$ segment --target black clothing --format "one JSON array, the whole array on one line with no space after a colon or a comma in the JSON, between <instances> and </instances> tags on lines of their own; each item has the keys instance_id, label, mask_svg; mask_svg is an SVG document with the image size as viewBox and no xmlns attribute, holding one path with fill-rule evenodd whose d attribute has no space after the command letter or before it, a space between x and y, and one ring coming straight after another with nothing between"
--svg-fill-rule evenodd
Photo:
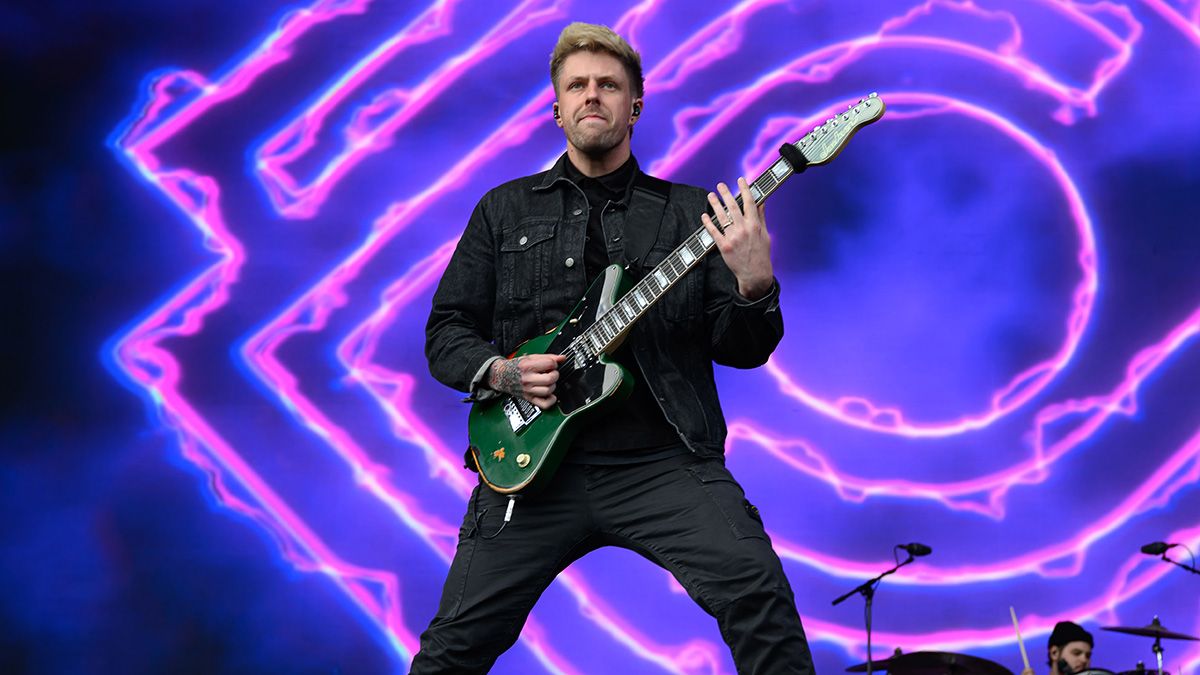
<instances>
[{"instance_id":1,"label":"black clothing","mask_svg":"<svg viewBox=\"0 0 1200 675\"><path fill-rule=\"evenodd\" d=\"M588 552L609 544L632 550L670 572L703 610L715 617L741 674L813 674L811 656L794 603L793 594L757 513L721 461L684 455L649 463L621 466L562 465L546 490L517 504L512 519L496 539L485 538L500 528L508 499L484 486L476 487L461 526L458 548L448 575L437 615L421 638L421 650L413 663L411 675L486 673L498 656L514 643L533 605L559 572Z\"/></svg>"},{"instance_id":2,"label":"black clothing","mask_svg":"<svg viewBox=\"0 0 1200 675\"><path fill-rule=\"evenodd\" d=\"M637 168L635 159L631 156L625 163L611 173L594 178L585 176L569 161L564 164L565 176L583 191L589 207L585 240L585 277L589 282L597 277L608 264L621 260L610 260L606 241L619 242L623 234L617 222L611 223L606 227L603 218L604 211L628 208L630 195Z\"/></svg>"},{"instance_id":3,"label":"black clothing","mask_svg":"<svg viewBox=\"0 0 1200 675\"><path fill-rule=\"evenodd\" d=\"M602 418L597 419L582 429L563 461L571 463L602 464L624 464L655 460L675 455L687 454L688 450L663 414L662 409L645 383L645 377L633 356L632 346L641 336L630 336L612 357L631 371L634 378L633 388L628 398ZM588 202L588 221L585 242L585 272L590 284L610 263L625 264L621 258L610 259L605 241L620 242L623 233L620 220L606 224L604 216L617 210L628 211L637 170L636 160L631 156L623 165L611 173L594 178L585 176L569 161L564 164L565 174L569 180L582 190ZM632 228L658 228L658 223L632 222L627 225Z\"/></svg>"},{"instance_id":4,"label":"black clothing","mask_svg":"<svg viewBox=\"0 0 1200 675\"><path fill-rule=\"evenodd\" d=\"M589 285L582 267L588 204L584 195L565 175L566 154L550 170L509 182L488 192L476 207L434 295L426 332L426 354L434 377L451 388L471 392L471 398L488 398L496 393L477 387L488 360L511 354L519 344L554 327L574 306ZM718 253L709 254L631 328L632 352L646 384L688 450L701 457L722 457L727 431L713 376L713 363L749 369L764 364L784 334L776 283L765 297L751 302L737 294L735 279ZM707 207L706 190L671 183L669 201L657 232L636 232L625 229L626 210L616 209L604 216L606 228L611 223L623 230L621 242L607 242L610 259L619 260L639 242L655 242L630 271L639 274L659 263L699 227L699 216Z\"/></svg>"},{"instance_id":5,"label":"black clothing","mask_svg":"<svg viewBox=\"0 0 1200 675\"><path fill-rule=\"evenodd\" d=\"M468 505L437 615L422 636L412 673L483 673L516 639L530 609L558 573L587 552L608 544L633 550L671 572L692 598L717 620L740 673L813 673L811 658L789 584L756 512L722 462L726 430L714 379L712 362L749 369L765 362L783 335L776 283L765 297L751 303L737 294L735 280L718 253L712 253L681 279L634 325L618 354L643 387L640 410L609 416L582 430L565 461L544 490L525 496L501 531L508 498L480 485ZM510 182L488 192L475 209L435 293L427 330L426 352L434 378L479 400L499 395L481 386L489 362L560 323L592 282L584 268L620 261L636 279L649 272L699 227L707 203L705 190L663 183L660 223L648 223L639 186L657 183L640 173L632 157L625 169L632 174L621 200L612 201L618 178L573 182L566 154L549 171ZM603 242L606 259L594 249Z\"/></svg>"}]
</instances>

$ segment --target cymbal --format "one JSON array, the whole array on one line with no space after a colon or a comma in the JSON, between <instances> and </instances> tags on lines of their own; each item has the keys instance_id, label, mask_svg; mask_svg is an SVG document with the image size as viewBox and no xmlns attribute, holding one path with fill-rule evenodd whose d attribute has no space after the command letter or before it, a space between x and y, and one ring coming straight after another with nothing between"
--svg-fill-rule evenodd
<instances>
[{"instance_id":1,"label":"cymbal","mask_svg":"<svg viewBox=\"0 0 1200 675\"><path fill-rule=\"evenodd\" d=\"M872 671L886 671L893 661L890 658L888 659L869 661ZM866 672L867 668L868 662L864 662L846 668L846 672Z\"/></svg>"},{"instance_id":2,"label":"cymbal","mask_svg":"<svg viewBox=\"0 0 1200 675\"><path fill-rule=\"evenodd\" d=\"M1149 637L1196 641L1200 641L1200 638L1193 636L1175 632L1166 629L1159 621L1157 616L1150 625L1143 627L1127 627L1117 626L1101 627L1102 630Z\"/></svg>"},{"instance_id":3,"label":"cymbal","mask_svg":"<svg viewBox=\"0 0 1200 675\"><path fill-rule=\"evenodd\" d=\"M985 659L964 654L940 652L914 652L894 656L888 659L871 662L872 670L886 671L894 675L1013 675L1011 671L996 663ZM847 672L866 672L867 662L846 668Z\"/></svg>"}]
</instances>

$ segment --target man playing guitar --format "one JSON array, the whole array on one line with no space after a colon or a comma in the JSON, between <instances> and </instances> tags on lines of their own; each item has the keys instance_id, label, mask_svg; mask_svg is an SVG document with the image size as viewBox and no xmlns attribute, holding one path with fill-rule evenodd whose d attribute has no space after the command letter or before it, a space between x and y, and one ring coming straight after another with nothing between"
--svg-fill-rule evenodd
<instances>
[{"instance_id":1,"label":"man playing guitar","mask_svg":"<svg viewBox=\"0 0 1200 675\"><path fill-rule=\"evenodd\" d=\"M764 364L782 337L783 325L762 210L748 197L743 207L724 183L714 193L645 176L631 153L631 131L644 111L641 56L607 27L575 23L563 30L550 60L556 100L551 114L566 136L566 152L550 170L507 183L488 192L477 205L435 293L428 322L426 351L433 377L481 402L505 394L547 411L557 406L564 355L547 353L505 359L521 344L563 322L597 275L614 262L635 278L645 275L703 223L720 254L706 256L654 304L609 355L634 376L631 394L579 430L549 483L516 501L482 483L469 501L437 614L421 637L412 673L483 673L515 642L532 607L557 574L586 553L607 545L635 551L670 572L703 610L715 617L740 673L813 673L811 657L790 586L757 512L723 462L726 427L714 381L713 362L746 369ZM483 454L483 461L515 462L502 448ZM738 192L749 197L749 184L742 178Z\"/></svg>"}]
</instances>

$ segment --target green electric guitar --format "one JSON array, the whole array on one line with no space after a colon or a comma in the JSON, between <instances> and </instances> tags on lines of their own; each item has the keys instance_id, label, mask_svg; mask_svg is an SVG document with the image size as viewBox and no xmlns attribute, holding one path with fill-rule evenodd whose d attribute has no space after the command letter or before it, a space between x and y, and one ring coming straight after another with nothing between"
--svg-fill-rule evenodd
<instances>
[{"instance_id":1,"label":"green electric guitar","mask_svg":"<svg viewBox=\"0 0 1200 675\"><path fill-rule=\"evenodd\" d=\"M469 453L485 483L497 492L508 494L534 491L549 482L582 423L626 398L634 385L629 371L609 358L638 319L716 245L709 232L702 226L636 284L631 284L619 265L610 265L594 282L569 315L552 330L521 345L510 358L533 354L564 354L554 394L558 402L546 411L521 398L502 396L474 403L468 417ZM750 196L760 205L784 180L810 166L831 162L858 129L881 118L886 105L874 92L793 143L780 148L781 157L750 185Z\"/></svg>"}]
</instances>

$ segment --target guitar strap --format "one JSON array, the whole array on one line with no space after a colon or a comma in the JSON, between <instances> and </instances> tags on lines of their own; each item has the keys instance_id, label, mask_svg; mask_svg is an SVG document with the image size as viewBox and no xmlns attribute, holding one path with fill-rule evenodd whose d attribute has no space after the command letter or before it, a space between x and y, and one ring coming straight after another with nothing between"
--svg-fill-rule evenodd
<instances>
[{"instance_id":1,"label":"guitar strap","mask_svg":"<svg viewBox=\"0 0 1200 675\"><path fill-rule=\"evenodd\" d=\"M669 196L671 183L648 175L639 171L634 183L628 217L624 229L625 244L624 248L625 268L636 279L643 278L645 270L644 260L658 239Z\"/></svg>"}]
</instances>

